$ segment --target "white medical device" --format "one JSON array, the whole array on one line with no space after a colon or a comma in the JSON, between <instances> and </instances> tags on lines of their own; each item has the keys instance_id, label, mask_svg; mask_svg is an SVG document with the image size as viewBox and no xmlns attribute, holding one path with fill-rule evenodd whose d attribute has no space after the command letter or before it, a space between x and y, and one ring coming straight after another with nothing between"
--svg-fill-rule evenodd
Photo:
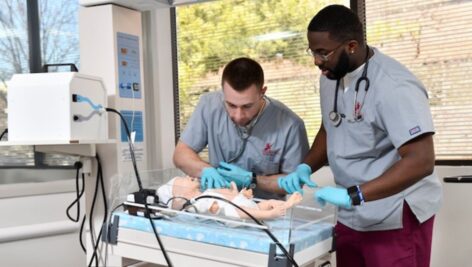
<instances>
[{"instance_id":1,"label":"white medical device","mask_svg":"<svg viewBox=\"0 0 472 267\"><path fill-rule=\"evenodd\" d=\"M107 115L104 108L107 107L107 94L101 79L96 77L73 72L56 73L15 74L8 84L8 113L9 141L27 141L49 141L54 142L63 141L69 143L94 140L108 140L108 126Z\"/></svg>"}]
</instances>

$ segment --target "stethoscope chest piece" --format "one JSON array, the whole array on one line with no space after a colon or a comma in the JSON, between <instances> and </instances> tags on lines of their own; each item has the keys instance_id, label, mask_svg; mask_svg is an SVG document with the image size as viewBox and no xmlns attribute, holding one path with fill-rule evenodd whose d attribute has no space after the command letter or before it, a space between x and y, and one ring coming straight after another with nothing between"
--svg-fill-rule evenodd
<instances>
[{"instance_id":1,"label":"stethoscope chest piece","mask_svg":"<svg viewBox=\"0 0 472 267\"><path fill-rule=\"evenodd\" d=\"M342 116L338 112L332 111L329 114L329 118L334 127L338 127L340 124L342 120Z\"/></svg>"}]
</instances>

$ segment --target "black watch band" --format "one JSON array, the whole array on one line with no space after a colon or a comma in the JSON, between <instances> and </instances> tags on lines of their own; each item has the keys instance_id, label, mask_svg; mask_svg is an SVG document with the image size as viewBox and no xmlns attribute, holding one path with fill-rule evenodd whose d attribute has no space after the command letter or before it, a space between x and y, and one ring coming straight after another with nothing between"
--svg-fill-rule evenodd
<instances>
[{"instance_id":1,"label":"black watch band","mask_svg":"<svg viewBox=\"0 0 472 267\"><path fill-rule=\"evenodd\" d=\"M359 190L357 186L352 186L348 188L347 189L348 194L351 199L353 207L361 204L361 199Z\"/></svg>"},{"instance_id":2,"label":"black watch band","mask_svg":"<svg viewBox=\"0 0 472 267\"><path fill-rule=\"evenodd\" d=\"M250 188L254 189L257 185L257 176L253 171L252 173L252 179L250 184Z\"/></svg>"}]
</instances>

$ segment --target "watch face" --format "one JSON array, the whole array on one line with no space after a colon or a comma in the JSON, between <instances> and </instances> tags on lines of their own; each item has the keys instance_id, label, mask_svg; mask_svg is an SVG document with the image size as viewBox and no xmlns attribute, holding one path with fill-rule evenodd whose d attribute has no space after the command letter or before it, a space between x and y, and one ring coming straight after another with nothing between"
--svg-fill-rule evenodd
<instances>
[{"instance_id":1,"label":"watch face","mask_svg":"<svg viewBox=\"0 0 472 267\"><path fill-rule=\"evenodd\" d=\"M249 186L249 189L255 189L256 188L256 184L255 183L251 183Z\"/></svg>"}]
</instances>

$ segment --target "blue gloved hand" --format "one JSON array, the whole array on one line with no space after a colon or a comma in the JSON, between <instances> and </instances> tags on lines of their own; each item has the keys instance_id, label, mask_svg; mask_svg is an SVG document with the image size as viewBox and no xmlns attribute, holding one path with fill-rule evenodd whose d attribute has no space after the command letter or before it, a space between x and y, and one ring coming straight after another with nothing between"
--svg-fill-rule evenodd
<instances>
[{"instance_id":1,"label":"blue gloved hand","mask_svg":"<svg viewBox=\"0 0 472 267\"><path fill-rule=\"evenodd\" d=\"M228 188L230 184L230 183L223 178L214 167L207 167L202 170L201 179L200 183L201 191L205 191L206 189L213 188Z\"/></svg>"},{"instance_id":2,"label":"blue gloved hand","mask_svg":"<svg viewBox=\"0 0 472 267\"><path fill-rule=\"evenodd\" d=\"M348 194L347 189L344 188L330 187L326 187L322 188L315 192L314 197L317 202L324 206L327 202L339 207L350 209L352 206L351 199L349 195Z\"/></svg>"},{"instance_id":3,"label":"blue gloved hand","mask_svg":"<svg viewBox=\"0 0 472 267\"><path fill-rule=\"evenodd\" d=\"M304 163L298 165L295 171L291 173L284 177L278 177L278 186L283 189L290 194L297 192L303 193L302 187L305 184L310 187L313 188L317 186L314 182L310 180L310 176L312 172L310 166Z\"/></svg>"},{"instance_id":4,"label":"blue gloved hand","mask_svg":"<svg viewBox=\"0 0 472 267\"><path fill-rule=\"evenodd\" d=\"M248 187L252 181L253 173L248 171L233 164L228 163L224 162L220 162L218 167L217 169L218 173L222 176L229 182L234 181L239 188Z\"/></svg>"}]
</instances>

